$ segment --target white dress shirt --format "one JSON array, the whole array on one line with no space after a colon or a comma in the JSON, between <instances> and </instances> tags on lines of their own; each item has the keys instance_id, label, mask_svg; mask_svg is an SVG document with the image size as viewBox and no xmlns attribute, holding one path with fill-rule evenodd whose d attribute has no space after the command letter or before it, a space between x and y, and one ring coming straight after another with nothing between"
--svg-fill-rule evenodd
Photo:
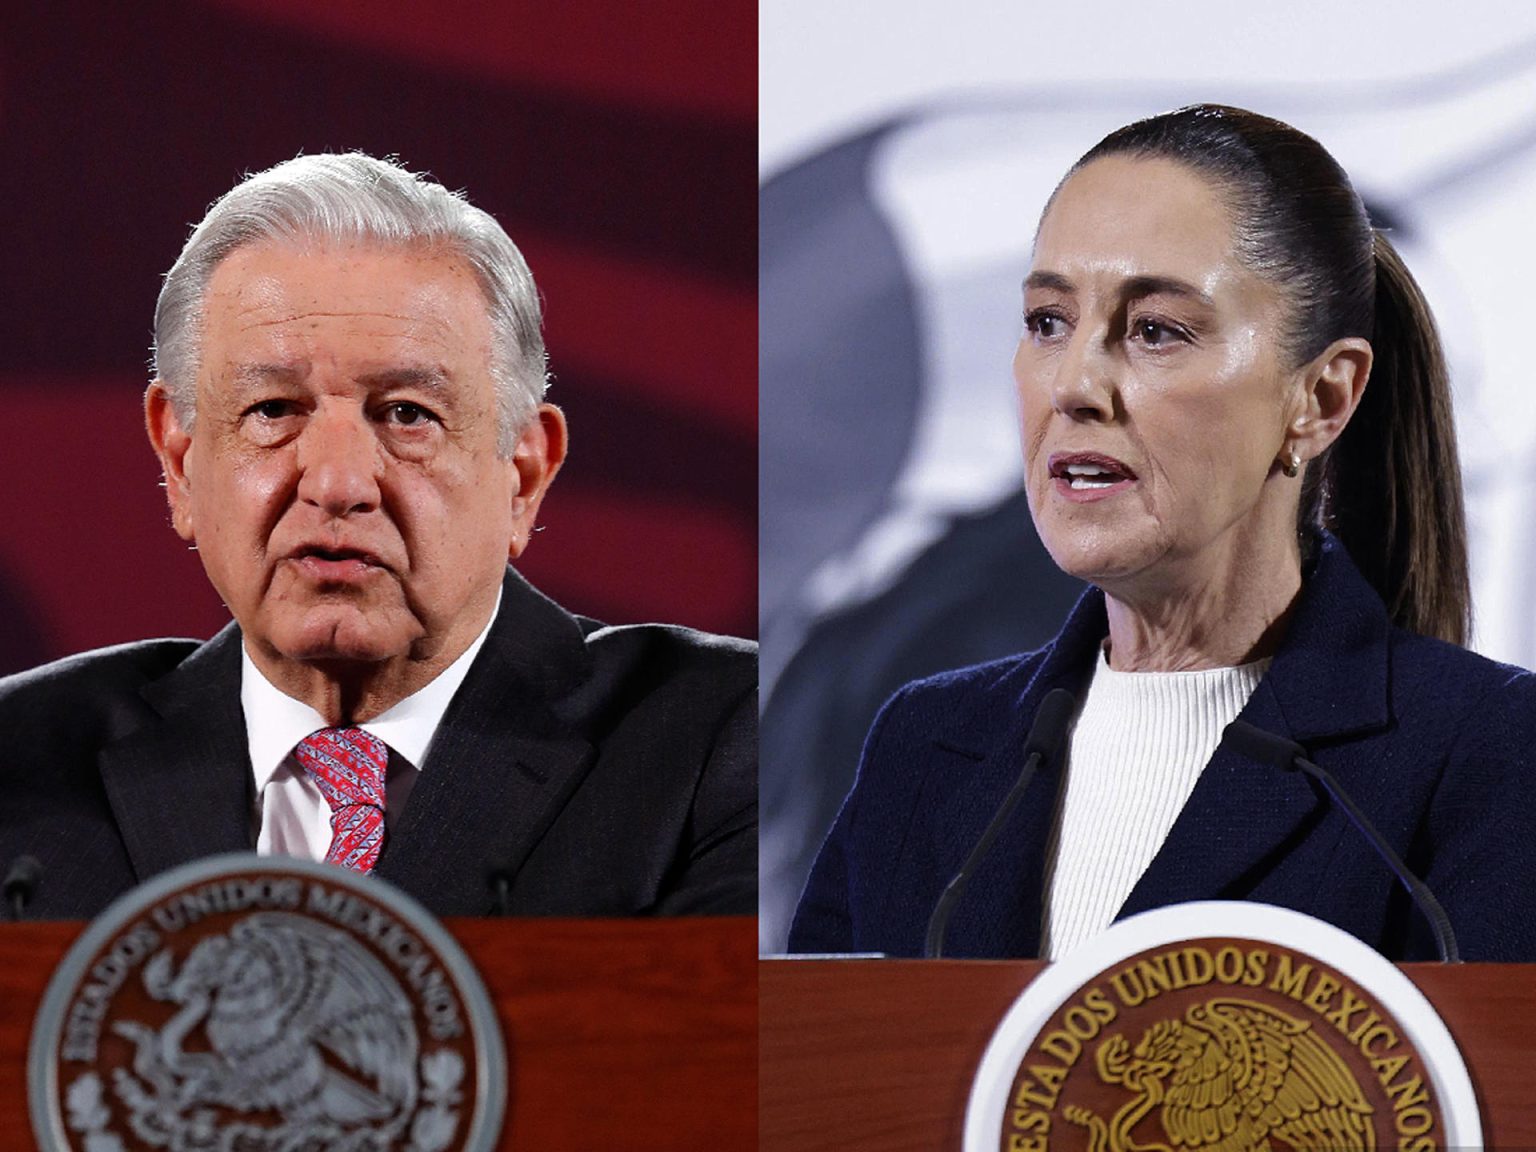
<instances>
[{"instance_id":1,"label":"white dress shirt","mask_svg":"<svg viewBox=\"0 0 1536 1152\"><path fill-rule=\"evenodd\" d=\"M332 839L330 805L291 753L305 736L331 725L310 706L283 693L262 674L242 644L241 700L255 785L258 853L324 860ZM500 605L500 593L488 623L465 652L426 686L360 727L388 745L386 829L400 813L419 769L424 765L433 737L449 704L486 639Z\"/></svg>"}]
</instances>

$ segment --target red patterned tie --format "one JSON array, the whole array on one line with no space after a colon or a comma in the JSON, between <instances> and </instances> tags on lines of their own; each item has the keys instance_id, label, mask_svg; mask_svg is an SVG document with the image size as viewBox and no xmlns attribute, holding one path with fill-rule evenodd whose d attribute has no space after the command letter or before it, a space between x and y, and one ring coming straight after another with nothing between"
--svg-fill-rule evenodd
<instances>
[{"instance_id":1,"label":"red patterned tie","mask_svg":"<svg viewBox=\"0 0 1536 1152\"><path fill-rule=\"evenodd\" d=\"M364 874L375 867L384 839L385 783L388 749L381 740L358 728L326 728L309 735L294 748L295 757L321 791L330 806L333 838L325 860Z\"/></svg>"}]
</instances>

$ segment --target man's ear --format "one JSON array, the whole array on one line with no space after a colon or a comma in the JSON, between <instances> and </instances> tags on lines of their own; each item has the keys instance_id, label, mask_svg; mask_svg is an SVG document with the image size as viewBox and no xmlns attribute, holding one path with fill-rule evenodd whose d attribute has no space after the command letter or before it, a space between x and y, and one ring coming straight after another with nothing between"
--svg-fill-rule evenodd
<instances>
[{"instance_id":1,"label":"man's ear","mask_svg":"<svg viewBox=\"0 0 1536 1152\"><path fill-rule=\"evenodd\" d=\"M514 448L512 461L517 473L518 487L512 502L513 524L509 553L511 560L519 557L527 546L536 521L538 510L543 498L565 458L567 447L567 425L562 411L554 405L545 403L540 405L519 436Z\"/></svg>"},{"instance_id":2,"label":"man's ear","mask_svg":"<svg viewBox=\"0 0 1536 1152\"><path fill-rule=\"evenodd\" d=\"M1334 342L1305 367L1303 381L1304 393L1301 409L1287 425L1287 450L1295 453L1303 463L1316 459L1336 441L1359 405L1371 372L1373 354L1369 342L1360 338L1346 338Z\"/></svg>"},{"instance_id":3,"label":"man's ear","mask_svg":"<svg viewBox=\"0 0 1536 1152\"><path fill-rule=\"evenodd\" d=\"M189 433L182 428L166 385L158 379L150 384L145 397L146 428L151 444L161 464L163 479L174 529L186 542L195 543L195 531L191 503L191 480L187 470L187 460L192 441Z\"/></svg>"}]
</instances>

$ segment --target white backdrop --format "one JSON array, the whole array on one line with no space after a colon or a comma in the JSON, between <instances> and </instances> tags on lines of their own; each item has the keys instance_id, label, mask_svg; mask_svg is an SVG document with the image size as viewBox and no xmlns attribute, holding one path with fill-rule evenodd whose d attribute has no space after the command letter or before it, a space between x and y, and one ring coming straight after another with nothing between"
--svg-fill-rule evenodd
<instances>
[{"instance_id":1,"label":"white backdrop","mask_svg":"<svg viewBox=\"0 0 1536 1152\"><path fill-rule=\"evenodd\" d=\"M803 388L793 356L804 343L781 304L829 283L809 232L835 228L839 211L805 211L805 231L765 225L763 237L762 621L765 715L763 874L763 946L777 947L812 845L824 831L828 805L790 800L830 779L826 794L845 790L852 768L846 746L818 737L775 761L773 724L807 725L804 704L786 719L774 711L780 676L818 627L878 603L957 523L996 508L1018 487L1019 467L1009 361L1019 328L1019 285L1040 206L1071 162L1109 130L1138 117L1199 100L1236 104L1287 120L1320 139L1348 170L1375 213L1385 219L1434 307L1450 354L1472 541L1475 649L1526 667L1536 663L1536 514L1536 370L1536 10L1490 3L1296 3L1263 7L1199 2L1160 7L1117 0L1069 5L899 2L764 0L761 10L760 182L766 207L850 139L868 141L859 203L886 232L910 288L912 341L920 362L908 436L901 440L879 500L864 499L856 522L818 536L805 525L849 487L839 470L861 437L856 423L808 448L778 404L815 412L819 391ZM871 413L879 411L879 384L866 388Z\"/></svg>"}]
</instances>

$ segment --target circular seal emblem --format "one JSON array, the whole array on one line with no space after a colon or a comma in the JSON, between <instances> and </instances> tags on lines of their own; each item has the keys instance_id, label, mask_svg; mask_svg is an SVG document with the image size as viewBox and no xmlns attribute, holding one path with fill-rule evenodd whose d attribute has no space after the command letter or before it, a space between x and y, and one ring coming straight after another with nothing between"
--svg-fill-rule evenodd
<instances>
[{"instance_id":1,"label":"circular seal emblem","mask_svg":"<svg viewBox=\"0 0 1536 1152\"><path fill-rule=\"evenodd\" d=\"M129 1152L140 1149L347 1152L390 1148L419 1152L489 1152L500 1133L506 1086L505 1054L495 1016L481 982L459 947L420 905L387 883L324 864L241 853L210 858L172 870L118 899L72 946L48 987L33 1031L29 1055L29 1099L34 1131L42 1146L84 1152Z\"/></svg>"},{"instance_id":2,"label":"circular seal emblem","mask_svg":"<svg viewBox=\"0 0 1536 1152\"><path fill-rule=\"evenodd\" d=\"M1482 1145L1481 1127L1469 1074L1445 1026L1419 990L1381 955L1337 928L1294 911L1255 904L1204 902L1159 909L1128 919L1042 972L1008 1011L984 1054L969 1100L964 1152L1136 1152L1196 1149L1223 1152L1319 1148L1421 1152Z\"/></svg>"}]
</instances>

